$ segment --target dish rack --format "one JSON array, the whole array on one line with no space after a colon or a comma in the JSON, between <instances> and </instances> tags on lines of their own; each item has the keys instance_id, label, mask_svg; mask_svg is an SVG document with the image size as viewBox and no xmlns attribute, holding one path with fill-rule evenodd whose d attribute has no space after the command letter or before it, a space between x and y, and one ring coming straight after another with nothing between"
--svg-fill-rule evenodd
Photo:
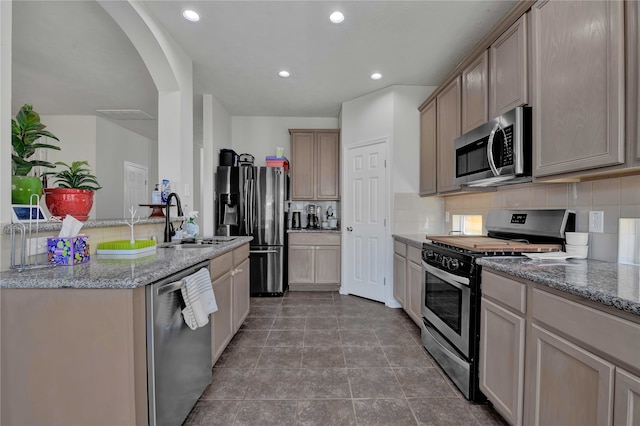
<instances>
[{"instance_id":1,"label":"dish rack","mask_svg":"<svg viewBox=\"0 0 640 426\"><path fill-rule=\"evenodd\" d=\"M29 239L35 238L35 241L39 241L39 221L30 219L27 223L12 223L10 226L10 268L20 272L24 270L31 269L50 267L55 265L46 261L43 263L39 263L37 253L37 246L32 256L32 245L27 243L27 234ZM39 206L40 199L39 195L33 194L31 196L30 205ZM16 246L16 234L18 231L20 234L19 246ZM16 249L19 249L19 261L16 263ZM26 263L32 259L34 259L34 263ZM35 232L33 230L35 222Z\"/></svg>"}]
</instances>

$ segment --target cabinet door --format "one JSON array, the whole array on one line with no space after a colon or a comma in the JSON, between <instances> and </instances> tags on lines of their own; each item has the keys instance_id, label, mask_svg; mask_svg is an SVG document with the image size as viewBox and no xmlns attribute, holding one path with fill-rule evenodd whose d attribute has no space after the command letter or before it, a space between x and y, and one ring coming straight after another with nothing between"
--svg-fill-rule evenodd
<instances>
[{"instance_id":1,"label":"cabinet door","mask_svg":"<svg viewBox=\"0 0 640 426\"><path fill-rule=\"evenodd\" d=\"M315 181L316 175L314 158L315 152L315 134L312 132L295 132L291 134L291 146L292 154L291 165L292 197L293 200L314 200L315 191Z\"/></svg>"},{"instance_id":2,"label":"cabinet door","mask_svg":"<svg viewBox=\"0 0 640 426\"><path fill-rule=\"evenodd\" d=\"M321 200L339 200L339 182L340 160L340 144L339 133L332 133L318 132L316 138L316 148L317 152L316 157L317 161L316 165L317 169L316 190L316 199Z\"/></svg>"},{"instance_id":3,"label":"cabinet door","mask_svg":"<svg viewBox=\"0 0 640 426\"><path fill-rule=\"evenodd\" d=\"M436 161L436 145L437 141L436 126L436 101L434 100L421 112L420 121L420 177L419 188L421 196L432 195L436 193L436 172L437 168Z\"/></svg>"},{"instance_id":4,"label":"cabinet door","mask_svg":"<svg viewBox=\"0 0 640 426\"><path fill-rule=\"evenodd\" d=\"M624 1L540 1L532 7L532 86L534 165L533 175L539 177L624 163L624 101L625 97L624 72Z\"/></svg>"},{"instance_id":5,"label":"cabinet door","mask_svg":"<svg viewBox=\"0 0 640 426\"><path fill-rule=\"evenodd\" d=\"M314 277L315 283L321 284L340 283L341 279L340 256L340 246L316 246L314 252L315 263L314 261L315 272Z\"/></svg>"},{"instance_id":6,"label":"cabinet door","mask_svg":"<svg viewBox=\"0 0 640 426\"><path fill-rule=\"evenodd\" d=\"M289 283L313 283L315 278L314 253L314 246L290 246L288 256L289 263L288 268L288 277Z\"/></svg>"},{"instance_id":7,"label":"cabinet door","mask_svg":"<svg viewBox=\"0 0 640 426\"><path fill-rule=\"evenodd\" d=\"M422 265L409 261L408 264L407 294L408 304L408 314L418 326L421 326L422 286Z\"/></svg>"},{"instance_id":8,"label":"cabinet door","mask_svg":"<svg viewBox=\"0 0 640 426\"><path fill-rule=\"evenodd\" d=\"M614 424L618 426L636 425L640 424L640 378L617 367L615 379L615 393Z\"/></svg>"},{"instance_id":9,"label":"cabinet door","mask_svg":"<svg viewBox=\"0 0 640 426\"><path fill-rule=\"evenodd\" d=\"M462 117L462 133L465 133L487 122L488 120L488 52L484 51L481 55L466 68L462 73L462 103L461 107Z\"/></svg>"},{"instance_id":10,"label":"cabinet door","mask_svg":"<svg viewBox=\"0 0 640 426\"><path fill-rule=\"evenodd\" d=\"M489 76L489 120L514 108L528 103L528 93L527 28L527 15L525 14L517 21L489 47L489 61L490 65Z\"/></svg>"},{"instance_id":11,"label":"cabinet door","mask_svg":"<svg viewBox=\"0 0 640 426\"><path fill-rule=\"evenodd\" d=\"M458 77L447 86L437 97L437 111L436 109L437 123L436 128L438 145L437 150L438 165L437 174L437 192L441 193L455 191L461 189L460 185L455 185L455 152L454 143L455 139L461 135L460 131L461 127L460 107L461 101L460 77Z\"/></svg>"},{"instance_id":12,"label":"cabinet door","mask_svg":"<svg viewBox=\"0 0 640 426\"><path fill-rule=\"evenodd\" d=\"M523 412L525 333L525 321L524 317L517 315L483 297L481 301L480 360L479 372L480 382L480 388L496 409L510 424L521 425L523 420L522 416Z\"/></svg>"},{"instance_id":13,"label":"cabinet door","mask_svg":"<svg viewBox=\"0 0 640 426\"><path fill-rule=\"evenodd\" d=\"M394 275L394 297L405 309L407 308L406 301L407 273L407 262L406 258L394 253L394 261L393 263L394 267L393 271Z\"/></svg>"},{"instance_id":14,"label":"cabinet door","mask_svg":"<svg viewBox=\"0 0 640 426\"><path fill-rule=\"evenodd\" d=\"M210 316L211 323L212 365L214 364L226 347L234 334L233 302L232 275L231 270L213 282L213 289L218 310Z\"/></svg>"},{"instance_id":15,"label":"cabinet door","mask_svg":"<svg viewBox=\"0 0 640 426\"><path fill-rule=\"evenodd\" d=\"M250 262L248 258L246 260L233 270L233 302L234 332L238 330L249 313L250 305Z\"/></svg>"},{"instance_id":16,"label":"cabinet door","mask_svg":"<svg viewBox=\"0 0 640 426\"><path fill-rule=\"evenodd\" d=\"M554 334L534 324L531 329L531 344L526 355L531 359L531 380L532 392L528 399L530 423L534 425L610 425L612 421L614 366L608 362Z\"/></svg>"}]
</instances>

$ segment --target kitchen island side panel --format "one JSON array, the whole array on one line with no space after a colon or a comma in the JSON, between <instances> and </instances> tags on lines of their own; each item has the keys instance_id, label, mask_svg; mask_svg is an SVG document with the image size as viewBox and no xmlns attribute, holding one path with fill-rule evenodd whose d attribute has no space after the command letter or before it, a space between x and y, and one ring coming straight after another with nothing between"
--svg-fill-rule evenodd
<instances>
[{"instance_id":1,"label":"kitchen island side panel","mask_svg":"<svg viewBox=\"0 0 640 426\"><path fill-rule=\"evenodd\" d=\"M3 289L1 301L1 334L2 344L1 373L2 425L49 425L53 424L82 425L147 424L145 312L144 287L126 290L102 289Z\"/></svg>"}]
</instances>

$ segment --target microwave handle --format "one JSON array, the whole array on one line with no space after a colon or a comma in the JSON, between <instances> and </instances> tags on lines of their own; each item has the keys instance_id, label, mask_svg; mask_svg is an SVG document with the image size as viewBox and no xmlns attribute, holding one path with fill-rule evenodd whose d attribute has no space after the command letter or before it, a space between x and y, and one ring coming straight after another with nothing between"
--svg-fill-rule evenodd
<instances>
[{"instance_id":1,"label":"microwave handle","mask_svg":"<svg viewBox=\"0 0 640 426\"><path fill-rule=\"evenodd\" d=\"M487 151L487 157L489 165L494 176L500 176L500 172L497 170L493 156L493 147L494 139L496 131L500 128L500 124L498 122L494 127L491 132L488 140Z\"/></svg>"}]
</instances>

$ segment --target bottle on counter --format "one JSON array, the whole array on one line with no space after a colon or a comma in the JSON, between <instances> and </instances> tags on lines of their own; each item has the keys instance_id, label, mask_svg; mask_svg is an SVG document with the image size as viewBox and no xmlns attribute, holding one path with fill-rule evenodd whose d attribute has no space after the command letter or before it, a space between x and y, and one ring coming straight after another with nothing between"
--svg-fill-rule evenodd
<instances>
[{"instance_id":1,"label":"bottle on counter","mask_svg":"<svg viewBox=\"0 0 640 426\"><path fill-rule=\"evenodd\" d=\"M162 202L162 197L161 192L159 186L161 184L155 184L155 189L152 191L151 196L151 204L161 204Z\"/></svg>"},{"instance_id":2,"label":"bottle on counter","mask_svg":"<svg viewBox=\"0 0 640 426\"><path fill-rule=\"evenodd\" d=\"M184 232L184 236L188 238L189 237L193 237L194 238L198 236L199 231L199 227L195 221L196 216L197 218L198 212L196 211L191 211L188 216L189 216L188 222L185 226Z\"/></svg>"},{"instance_id":3,"label":"bottle on counter","mask_svg":"<svg viewBox=\"0 0 640 426\"><path fill-rule=\"evenodd\" d=\"M162 180L161 201L162 203L166 203L168 197L171 192L170 182L167 178Z\"/></svg>"}]
</instances>

